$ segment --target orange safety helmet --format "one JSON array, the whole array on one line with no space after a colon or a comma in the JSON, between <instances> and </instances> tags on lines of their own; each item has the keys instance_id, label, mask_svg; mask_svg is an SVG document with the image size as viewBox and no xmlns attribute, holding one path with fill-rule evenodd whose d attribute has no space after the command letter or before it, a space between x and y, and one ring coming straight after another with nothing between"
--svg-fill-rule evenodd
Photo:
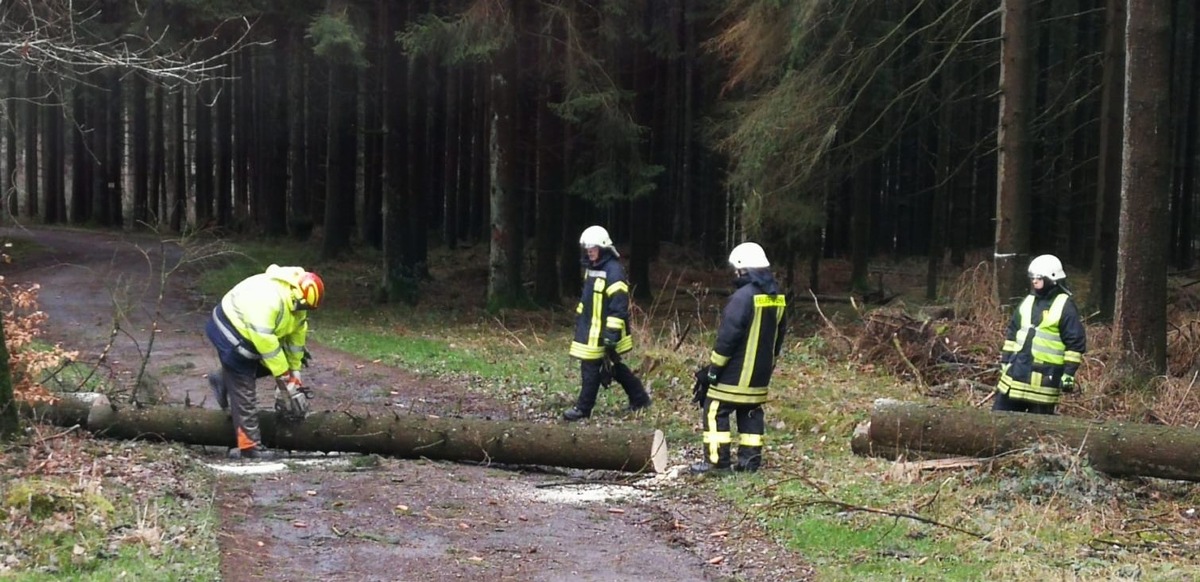
<instances>
[{"instance_id":1,"label":"orange safety helmet","mask_svg":"<svg viewBox=\"0 0 1200 582\"><path fill-rule=\"evenodd\" d=\"M318 309L323 299L324 293L324 286L323 281L320 276L313 272L305 272L298 281L297 286L301 294L301 301L310 309Z\"/></svg>"}]
</instances>

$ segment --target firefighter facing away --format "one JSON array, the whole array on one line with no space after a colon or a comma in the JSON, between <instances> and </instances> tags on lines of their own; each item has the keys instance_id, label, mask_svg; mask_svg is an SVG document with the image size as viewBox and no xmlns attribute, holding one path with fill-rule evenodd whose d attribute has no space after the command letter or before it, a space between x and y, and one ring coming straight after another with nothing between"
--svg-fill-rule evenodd
<instances>
[{"instance_id":1,"label":"firefighter facing away","mask_svg":"<svg viewBox=\"0 0 1200 582\"><path fill-rule=\"evenodd\" d=\"M724 308L709 363L698 370L696 400L703 409L703 443L705 460L691 466L692 472L700 474L724 470L755 472L761 467L765 424L763 405L768 400L768 387L776 360L781 352L786 331L786 300L769 268L770 264L761 245L748 241L733 248L728 261L735 271L735 291ZM735 419L739 435L736 465L731 460L731 416Z\"/></svg>"},{"instance_id":2,"label":"firefighter facing away","mask_svg":"<svg viewBox=\"0 0 1200 582\"><path fill-rule=\"evenodd\" d=\"M1076 388L1075 376L1086 349L1085 331L1078 310L1069 293L1062 284L1066 277L1061 261L1053 255L1040 255L1029 264L1028 273L1031 283L1031 292L1020 304L1007 327L1006 340L1002 347L1001 374L993 405L993 411L1016 411L1053 415L1063 392L1072 393Z\"/></svg>"},{"instance_id":3,"label":"firefighter facing away","mask_svg":"<svg viewBox=\"0 0 1200 582\"><path fill-rule=\"evenodd\" d=\"M576 421L591 415L601 383L614 380L622 386L629 400L629 410L634 411L649 407L652 401L641 381L620 358L633 349L633 342L629 328L629 290L619 256L606 229L600 226L590 226L581 233L580 245L585 255L583 259L584 279L581 298L576 309L576 323L574 337L569 350L570 355L580 360L581 370L581 389L575 406L563 413L563 418L568 421Z\"/></svg>"},{"instance_id":4,"label":"firefighter facing away","mask_svg":"<svg viewBox=\"0 0 1200 582\"><path fill-rule=\"evenodd\" d=\"M270 375L276 379L275 407L285 421L302 419L308 411L311 391L303 385L300 370L306 359L307 311L319 308L324 296L323 280L316 274L299 267L271 265L265 272L246 278L231 289L214 309L206 327L206 335L218 352L221 369L209 375L209 385L220 407L230 412L235 426L237 447L229 452L230 458L269 459L277 455L262 445L257 415L256 378Z\"/></svg>"}]
</instances>

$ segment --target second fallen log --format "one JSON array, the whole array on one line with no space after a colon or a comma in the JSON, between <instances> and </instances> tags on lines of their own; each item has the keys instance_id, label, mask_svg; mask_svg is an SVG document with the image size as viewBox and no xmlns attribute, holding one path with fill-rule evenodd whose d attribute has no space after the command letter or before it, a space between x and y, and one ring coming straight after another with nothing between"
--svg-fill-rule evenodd
<instances>
[{"instance_id":1,"label":"second fallen log","mask_svg":"<svg viewBox=\"0 0 1200 582\"><path fill-rule=\"evenodd\" d=\"M1194 481L1200 481L1200 431L1185 428L1120 422L1097 422L1065 416L983 411L971 408L952 408L882 399L875 402L865 440L860 437L853 450L859 454L871 454L871 448L892 456L898 451L929 452L961 456L988 457L1028 447L1044 439L1054 439L1081 453L1095 469L1113 476L1143 476Z\"/></svg>"},{"instance_id":2,"label":"second fallen log","mask_svg":"<svg viewBox=\"0 0 1200 582\"><path fill-rule=\"evenodd\" d=\"M637 472L661 472L667 468L667 448L662 432L655 429L586 427L470 419L453 419L395 415L357 416L342 412L320 411L297 423L281 423L273 412L259 412L263 441L267 447L289 450L372 453L399 457L552 466ZM127 439L155 439L214 446L235 446L233 424L228 415L217 410L164 406L141 409L116 409L105 403L94 408L88 416L87 428L101 437Z\"/></svg>"}]
</instances>

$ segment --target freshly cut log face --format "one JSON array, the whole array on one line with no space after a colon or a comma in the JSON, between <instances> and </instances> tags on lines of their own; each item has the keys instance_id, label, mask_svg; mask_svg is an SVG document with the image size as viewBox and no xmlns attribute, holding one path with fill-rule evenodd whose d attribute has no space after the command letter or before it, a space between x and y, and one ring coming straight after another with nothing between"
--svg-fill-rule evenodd
<instances>
[{"instance_id":1,"label":"freshly cut log face","mask_svg":"<svg viewBox=\"0 0 1200 582\"><path fill-rule=\"evenodd\" d=\"M387 414L363 416L331 411L318 412L297 423L281 422L272 411L259 412L263 441L267 447L289 450L373 453L398 457L553 466L635 472L662 472L667 468L668 449L661 429L607 428L494 421L477 419L449 419ZM214 446L236 446L231 418L222 411L161 405L142 409L115 409L106 398L74 396L26 411L60 425L82 425L101 437L124 439L155 439Z\"/></svg>"}]
</instances>

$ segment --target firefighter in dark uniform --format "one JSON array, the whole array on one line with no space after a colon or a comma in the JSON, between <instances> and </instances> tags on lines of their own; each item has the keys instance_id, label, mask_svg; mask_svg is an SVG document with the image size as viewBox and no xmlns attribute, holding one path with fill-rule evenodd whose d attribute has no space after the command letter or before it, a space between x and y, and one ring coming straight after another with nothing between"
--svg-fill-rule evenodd
<instances>
[{"instance_id":1,"label":"firefighter in dark uniform","mask_svg":"<svg viewBox=\"0 0 1200 582\"><path fill-rule=\"evenodd\" d=\"M603 376L620 384L628 397L630 410L635 411L651 406L651 399L640 380L620 358L631 350L633 343L629 328L629 308L628 287L618 254L606 229L600 226L590 226L581 234L580 245L586 255L584 259L584 281L581 299L576 309L576 330L568 353L581 361L581 389L575 406L564 412L563 418L568 421L576 421L591 415Z\"/></svg>"},{"instance_id":2,"label":"firefighter in dark uniform","mask_svg":"<svg viewBox=\"0 0 1200 582\"><path fill-rule=\"evenodd\" d=\"M1028 271L1032 292L1022 301L1009 323L1002 351L1001 374L993 406L993 411L1016 411L1053 415L1062 393L1070 393L1076 389L1075 375L1086 350L1086 333L1077 308L1069 293L1061 284L1066 277L1061 261L1053 255L1040 255L1031 262Z\"/></svg>"},{"instance_id":3,"label":"firefighter in dark uniform","mask_svg":"<svg viewBox=\"0 0 1200 582\"><path fill-rule=\"evenodd\" d=\"M786 300L769 269L770 264L761 246L750 241L734 247L728 261L734 268L737 288L724 309L709 363L697 372L697 386L702 388L696 396L703 409L703 441L705 460L691 467L693 473L705 473L716 470L756 471L761 467L765 424L763 405L768 399L768 385L777 359L781 351L786 330ZM739 435L736 464L731 463L731 416L735 417Z\"/></svg>"}]
</instances>

